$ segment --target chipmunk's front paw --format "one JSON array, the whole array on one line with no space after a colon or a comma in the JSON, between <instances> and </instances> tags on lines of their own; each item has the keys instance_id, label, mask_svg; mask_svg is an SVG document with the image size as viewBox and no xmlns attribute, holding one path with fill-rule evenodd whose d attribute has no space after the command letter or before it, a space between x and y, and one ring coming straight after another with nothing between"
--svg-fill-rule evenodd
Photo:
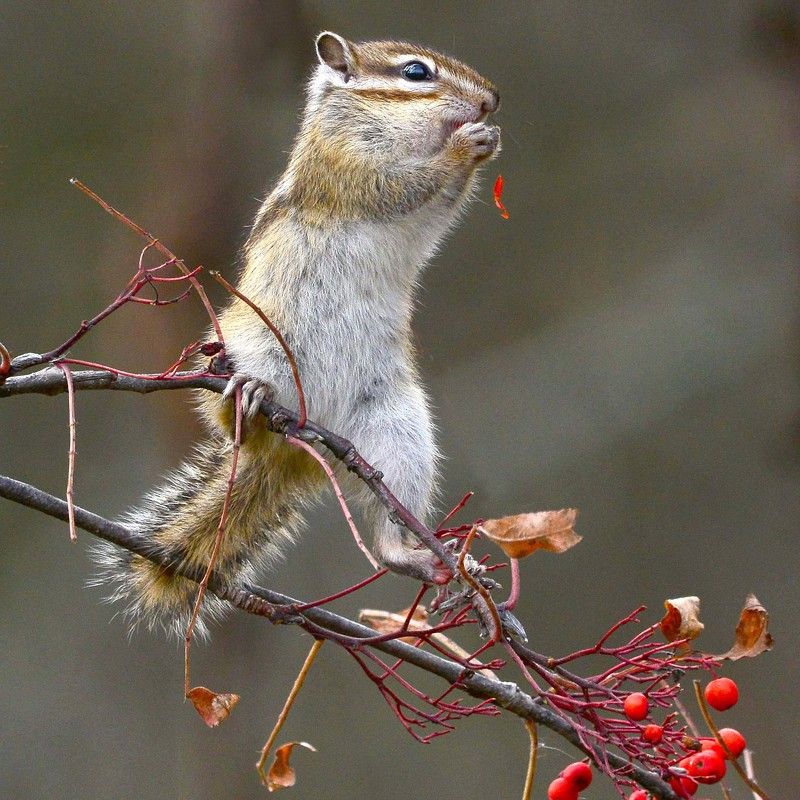
<instances>
[{"instance_id":1,"label":"chipmunk's front paw","mask_svg":"<svg viewBox=\"0 0 800 800\"><path fill-rule=\"evenodd\" d=\"M496 126L492 126L482 122L466 123L456 129L451 136L450 142L452 147L473 161L485 160L499 152L500 144L500 129Z\"/></svg>"},{"instance_id":2,"label":"chipmunk's front paw","mask_svg":"<svg viewBox=\"0 0 800 800\"><path fill-rule=\"evenodd\" d=\"M242 415L245 420L252 421L258 413L261 402L274 396L274 390L271 384L243 373L236 372L229 380L223 394L223 400L231 399L235 396L237 389L241 390Z\"/></svg>"}]
</instances>

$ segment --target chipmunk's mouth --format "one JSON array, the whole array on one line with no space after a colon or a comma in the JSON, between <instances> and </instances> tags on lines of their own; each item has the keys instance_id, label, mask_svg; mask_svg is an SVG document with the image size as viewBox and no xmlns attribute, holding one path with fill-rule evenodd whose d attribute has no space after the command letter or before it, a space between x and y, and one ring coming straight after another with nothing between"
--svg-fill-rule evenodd
<instances>
[{"instance_id":1,"label":"chipmunk's mouth","mask_svg":"<svg viewBox=\"0 0 800 800\"><path fill-rule=\"evenodd\" d=\"M486 120L488 116L488 112L482 112L470 116L458 117L460 118L450 120L446 122L444 128L445 136L449 136L456 130L464 125L471 123L482 122Z\"/></svg>"}]
</instances>

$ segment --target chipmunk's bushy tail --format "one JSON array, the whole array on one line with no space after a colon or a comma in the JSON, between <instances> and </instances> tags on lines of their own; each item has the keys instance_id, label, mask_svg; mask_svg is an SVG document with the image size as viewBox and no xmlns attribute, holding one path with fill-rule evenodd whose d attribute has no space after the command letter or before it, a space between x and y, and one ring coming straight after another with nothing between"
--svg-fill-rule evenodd
<instances>
[{"instance_id":1,"label":"chipmunk's bushy tail","mask_svg":"<svg viewBox=\"0 0 800 800\"><path fill-rule=\"evenodd\" d=\"M300 523L299 507L313 494L320 477L316 466L305 453L292 449L271 434L261 434L241 447L234 487L231 496L227 523L214 572L232 585L251 580L258 567L278 561ZM232 443L222 436L206 440L168 479L164 485L148 493L138 507L126 513L120 521L145 540L174 567L188 567L202 573L206 568L215 542L231 469ZM197 584L135 554L103 542L93 553L100 569L91 584L109 588L108 601L125 601L125 614L134 628L143 621L149 628L161 627L169 633L183 637L190 618L198 589ZM222 616L227 604L207 593L195 631L199 636L207 633L206 621Z\"/></svg>"}]
</instances>

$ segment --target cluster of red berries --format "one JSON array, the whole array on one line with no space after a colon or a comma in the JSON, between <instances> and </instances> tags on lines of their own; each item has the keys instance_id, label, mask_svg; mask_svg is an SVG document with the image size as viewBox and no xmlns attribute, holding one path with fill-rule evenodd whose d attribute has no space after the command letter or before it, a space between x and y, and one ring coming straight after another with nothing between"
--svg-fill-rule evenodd
<instances>
[{"instance_id":1,"label":"cluster of red berries","mask_svg":"<svg viewBox=\"0 0 800 800\"><path fill-rule=\"evenodd\" d=\"M738 758L747 745L741 733L731 728L722 728L719 733L725 748L713 737L703 738L691 743L691 752L674 765L675 771L668 780L678 797L690 798L701 784L711 784L719 782L725 774L727 758ZM580 761L569 764L549 786L547 794L548 800L578 800L578 794L592 783L592 769L586 762ZM707 704L719 712L729 709L738 702L738 688L735 682L728 678L719 678L711 681L705 688L704 694ZM646 719L649 709L649 700L642 692L633 692L626 697L623 704L624 713L632 721L638 722ZM660 742L664 732L662 726L655 724L646 724L642 730L642 738L647 742L654 745ZM628 800L651 800L646 790L639 789L630 794Z\"/></svg>"},{"instance_id":2,"label":"cluster of red berries","mask_svg":"<svg viewBox=\"0 0 800 800\"><path fill-rule=\"evenodd\" d=\"M591 767L586 762L580 761L569 764L549 786L547 796L549 800L577 800L579 793L590 785L593 777Z\"/></svg>"},{"instance_id":3,"label":"cluster of red berries","mask_svg":"<svg viewBox=\"0 0 800 800\"><path fill-rule=\"evenodd\" d=\"M677 795L683 798L690 798L701 784L711 784L719 782L726 773L726 759L738 757L746 747L746 742L741 733L731 728L723 728L718 732L729 753L713 738L700 738L692 748L692 752L677 762L676 766L680 772L669 777L669 783ZM705 688L704 694L707 704L719 712L729 709L738 702L738 688L735 682L728 678L719 678L711 681ZM647 717L649 702L643 693L632 693L625 699L623 708L627 717L633 721L641 721ZM643 728L642 738L649 743L656 744L662 739L663 728L655 724L648 724ZM650 796L643 790L639 789L630 794L628 800L648 800Z\"/></svg>"}]
</instances>

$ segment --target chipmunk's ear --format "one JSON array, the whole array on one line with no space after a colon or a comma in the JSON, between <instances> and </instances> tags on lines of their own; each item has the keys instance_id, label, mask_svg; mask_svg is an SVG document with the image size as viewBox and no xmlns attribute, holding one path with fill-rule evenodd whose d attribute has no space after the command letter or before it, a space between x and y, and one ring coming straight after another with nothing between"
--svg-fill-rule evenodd
<instances>
[{"instance_id":1,"label":"chipmunk's ear","mask_svg":"<svg viewBox=\"0 0 800 800\"><path fill-rule=\"evenodd\" d=\"M326 31L317 36L316 49L320 63L329 67L339 73L346 82L354 74L355 62L351 46L344 38L334 33Z\"/></svg>"}]
</instances>

